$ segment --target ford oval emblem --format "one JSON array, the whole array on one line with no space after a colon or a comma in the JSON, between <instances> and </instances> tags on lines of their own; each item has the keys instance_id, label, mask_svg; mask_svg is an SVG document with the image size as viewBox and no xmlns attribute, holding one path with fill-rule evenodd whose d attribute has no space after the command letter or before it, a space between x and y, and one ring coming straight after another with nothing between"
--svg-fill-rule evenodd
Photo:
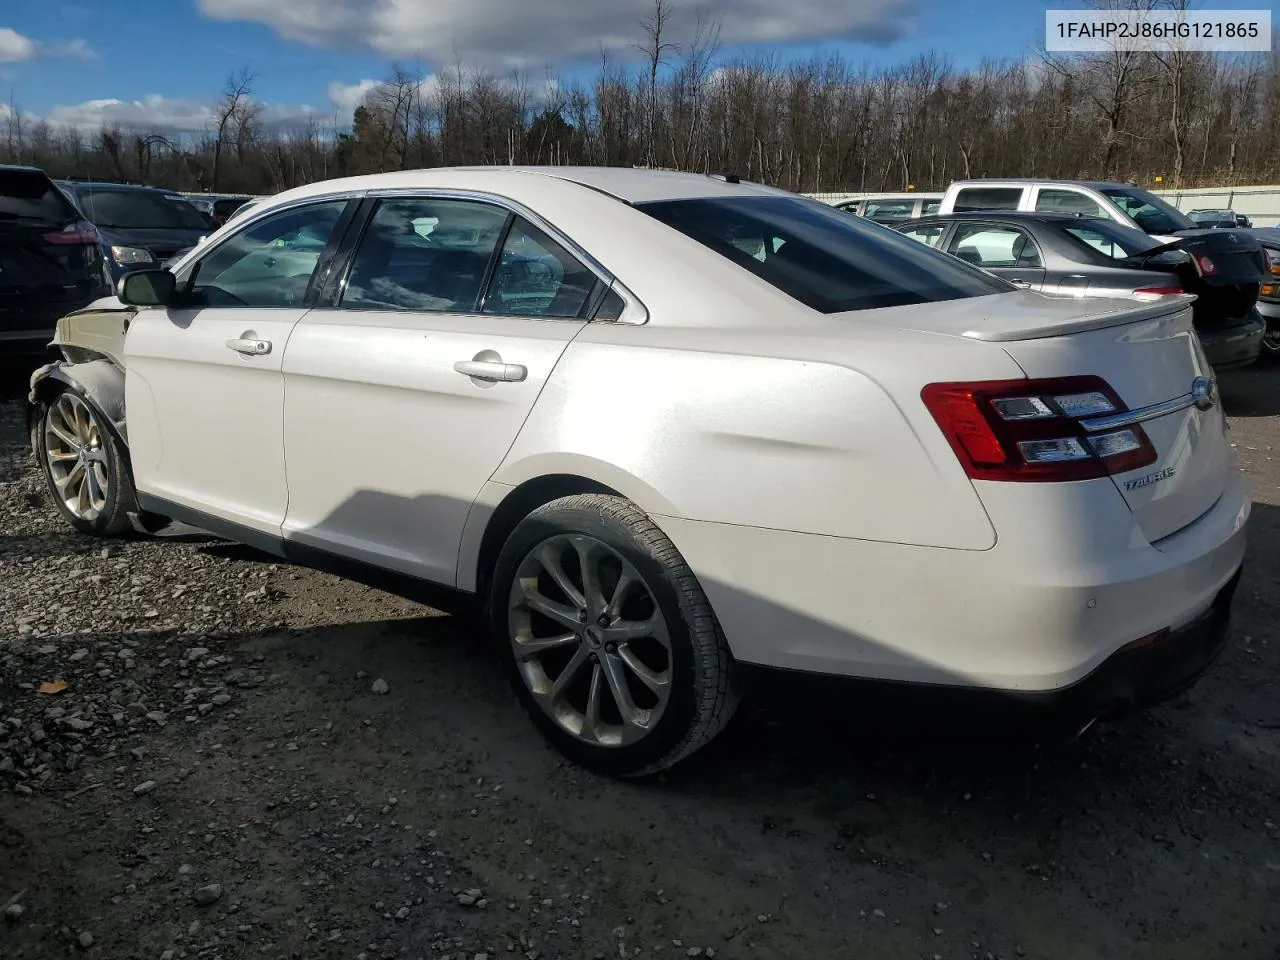
<instances>
[{"instance_id":1,"label":"ford oval emblem","mask_svg":"<svg viewBox=\"0 0 1280 960\"><path fill-rule=\"evenodd\" d=\"M1191 395L1194 405L1201 410L1209 410L1218 403L1218 386L1215 378L1200 376L1193 380L1191 388Z\"/></svg>"}]
</instances>

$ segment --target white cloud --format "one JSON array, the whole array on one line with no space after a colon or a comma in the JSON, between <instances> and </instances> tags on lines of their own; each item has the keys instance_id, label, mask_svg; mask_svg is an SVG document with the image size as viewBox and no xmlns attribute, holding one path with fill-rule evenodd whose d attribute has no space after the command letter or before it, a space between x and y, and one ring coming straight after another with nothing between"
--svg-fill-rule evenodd
<instances>
[{"instance_id":1,"label":"white cloud","mask_svg":"<svg viewBox=\"0 0 1280 960\"><path fill-rule=\"evenodd\" d=\"M11 29L0 27L0 63L29 61L38 57L59 58L90 59L96 58L96 54L85 39L79 38L66 41L38 42Z\"/></svg>"},{"instance_id":2,"label":"white cloud","mask_svg":"<svg viewBox=\"0 0 1280 960\"><path fill-rule=\"evenodd\" d=\"M284 37L321 47L367 49L386 56L420 56L438 63L449 63L459 54L464 60L527 66L596 56L601 43L620 51L643 39L641 22L652 13L653 0L468 0L464 2L427 2L423 0L197 0L198 9L213 19L262 22ZM719 23L722 43L776 43L846 39L888 44L910 32L918 0L785 0L719 0L709 11ZM694 23L693 8L676 4L672 40L691 35Z\"/></svg>"},{"instance_id":3,"label":"white cloud","mask_svg":"<svg viewBox=\"0 0 1280 960\"><path fill-rule=\"evenodd\" d=\"M31 39L9 28L0 27L0 62L20 62L33 59L38 55L38 45Z\"/></svg>"},{"instance_id":4,"label":"white cloud","mask_svg":"<svg viewBox=\"0 0 1280 960\"><path fill-rule=\"evenodd\" d=\"M328 97L336 112L343 118L349 118L355 109L369 92L378 86L379 81L370 79L362 79L356 83L349 85L336 81L328 84Z\"/></svg>"}]
</instances>

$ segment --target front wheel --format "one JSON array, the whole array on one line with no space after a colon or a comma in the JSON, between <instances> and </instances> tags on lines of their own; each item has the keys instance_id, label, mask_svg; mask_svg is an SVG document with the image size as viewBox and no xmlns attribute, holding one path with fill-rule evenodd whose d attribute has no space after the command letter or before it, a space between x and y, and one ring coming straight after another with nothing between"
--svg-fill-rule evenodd
<instances>
[{"instance_id":1,"label":"front wheel","mask_svg":"<svg viewBox=\"0 0 1280 960\"><path fill-rule=\"evenodd\" d=\"M540 730L560 751L584 766L614 775L639 776L663 770L711 740L731 718L738 699L731 654L698 581L672 543L642 511L622 497L592 494L562 498L538 508L516 527L499 554L489 598L490 623L516 693Z\"/></svg>"},{"instance_id":2,"label":"front wheel","mask_svg":"<svg viewBox=\"0 0 1280 960\"><path fill-rule=\"evenodd\" d=\"M50 494L63 518L79 532L96 536L112 536L130 530L129 512L137 510L136 495L125 451L113 432L106 427L99 414L75 388L69 388L43 405L37 425L36 442L40 463Z\"/></svg>"}]
</instances>

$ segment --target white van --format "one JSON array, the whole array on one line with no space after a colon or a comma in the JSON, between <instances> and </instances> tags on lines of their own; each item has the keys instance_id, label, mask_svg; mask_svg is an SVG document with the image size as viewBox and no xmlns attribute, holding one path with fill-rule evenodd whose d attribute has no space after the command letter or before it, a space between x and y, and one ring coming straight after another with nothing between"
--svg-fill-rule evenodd
<instances>
[{"instance_id":1,"label":"white van","mask_svg":"<svg viewBox=\"0 0 1280 960\"><path fill-rule=\"evenodd\" d=\"M1076 213L1082 216L1103 217L1142 231L1163 242L1173 242L1181 231L1200 229L1190 218L1157 196L1134 185L1092 181L1015 179L984 179L955 181L945 191L937 214L943 215L958 212L1006 210Z\"/></svg>"}]
</instances>

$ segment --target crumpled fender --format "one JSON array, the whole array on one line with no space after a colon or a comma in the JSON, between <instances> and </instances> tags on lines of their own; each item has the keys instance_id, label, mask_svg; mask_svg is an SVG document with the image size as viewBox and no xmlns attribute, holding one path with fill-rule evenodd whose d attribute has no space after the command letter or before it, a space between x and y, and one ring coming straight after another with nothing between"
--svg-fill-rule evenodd
<instances>
[{"instance_id":1,"label":"crumpled fender","mask_svg":"<svg viewBox=\"0 0 1280 960\"><path fill-rule=\"evenodd\" d=\"M30 377L27 408L27 429L35 450L34 430L40 404L47 401L69 387L77 389L115 436L124 451L128 448L125 418L125 372L109 360L102 358L78 363L56 361L38 368Z\"/></svg>"}]
</instances>

